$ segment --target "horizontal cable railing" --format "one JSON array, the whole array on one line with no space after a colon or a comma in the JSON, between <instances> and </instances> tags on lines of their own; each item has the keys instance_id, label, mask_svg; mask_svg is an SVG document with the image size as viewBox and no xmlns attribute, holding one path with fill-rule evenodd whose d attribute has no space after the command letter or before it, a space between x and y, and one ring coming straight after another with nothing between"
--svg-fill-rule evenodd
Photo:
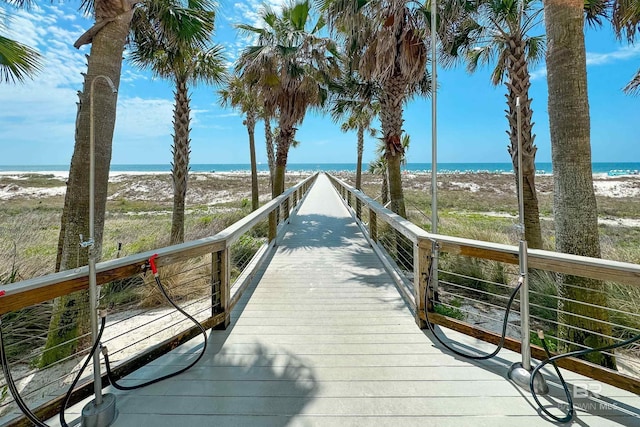
<instances>
[{"instance_id":1,"label":"horizontal cable railing","mask_svg":"<svg viewBox=\"0 0 640 427\"><path fill-rule=\"evenodd\" d=\"M360 191L330 175L331 181L394 278L414 313L418 324L424 328L427 286L430 279L432 255L438 255L437 281L429 310L430 321L493 343L499 342L507 302L519 279L519 247L432 234L390 211ZM640 333L640 265L531 249L527 252L529 289L529 319L532 331L543 330L553 353L563 353L584 348L600 347L622 341ZM584 375L640 394L640 344L636 343L627 347L581 359L560 359L558 365ZM520 352L520 300L517 296L509 315L505 348ZM534 332L528 338L532 343L532 356L541 359L547 358L537 336Z\"/></svg>"},{"instance_id":2,"label":"horizontal cable railing","mask_svg":"<svg viewBox=\"0 0 640 427\"><path fill-rule=\"evenodd\" d=\"M193 323L166 302L149 269L149 259L156 253L160 280L170 297L186 312L208 328L224 328L229 324L231 311L265 259L290 214L296 210L318 175L312 175L262 207L214 236L97 264L96 283L101 286L99 309L107 311L105 330L101 341L107 348L115 376L121 378L199 334ZM4 296L0 297L0 312L6 352L13 379L28 405L43 420L58 413L64 396L92 346L89 330L89 315L87 307L88 268L71 270L1 286ZM31 424L18 412L3 375L0 379L0 424L16 426ZM71 404L78 402L93 393L93 371L90 363L72 396ZM71 328L63 322L52 323L48 320L63 310L68 317L79 319ZM59 338L56 345L47 345L53 334ZM53 329L50 324L63 325ZM103 385L109 384L103 375Z\"/></svg>"}]
</instances>

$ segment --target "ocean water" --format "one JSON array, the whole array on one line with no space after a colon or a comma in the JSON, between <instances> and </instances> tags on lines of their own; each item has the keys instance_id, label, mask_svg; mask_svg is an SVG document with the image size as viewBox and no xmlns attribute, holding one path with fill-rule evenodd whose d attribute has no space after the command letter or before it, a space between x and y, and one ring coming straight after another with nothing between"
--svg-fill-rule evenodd
<instances>
[{"instance_id":1,"label":"ocean water","mask_svg":"<svg viewBox=\"0 0 640 427\"><path fill-rule=\"evenodd\" d=\"M512 163L439 163L437 168L439 173L478 173L482 172L497 173L513 173ZM592 165L594 174L621 175L640 174L640 162L599 162ZM356 168L356 163L292 163L287 166L287 171L319 171L336 172L340 171L355 172ZM69 170L69 165L0 165L0 172L64 172ZM171 168L170 164L115 164L109 169L113 172L170 172ZM250 164L191 164L191 172L249 172ZM402 169L407 172L431 172L431 163L408 163ZM552 163L539 162L536 166L538 174L552 174ZM261 162L258 166L259 171L268 172L268 165ZM368 165L364 165L365 170Z\"/></svg>"}]
</instances>

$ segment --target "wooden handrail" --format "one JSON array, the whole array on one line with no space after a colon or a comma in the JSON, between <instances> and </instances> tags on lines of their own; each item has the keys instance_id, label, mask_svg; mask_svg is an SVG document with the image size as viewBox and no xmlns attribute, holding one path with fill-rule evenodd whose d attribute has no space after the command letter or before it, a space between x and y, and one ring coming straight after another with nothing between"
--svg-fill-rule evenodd
<instances>
[{"instance_id":1,"label":"wooden handrail","mask_svg":"<svg viewBox=\"0 0 640 427\"><path fill-rule=\"evenodd\" d=\"M336 183L349 193L353 194L357 200L370 207L376 214L378 220L384 220L395 229L399 231L413 243L417 243L418 237L428 235L425 231L413 223L396 214L362 192L330 175L329 177L336 185Z\"/></svg>"},{"instance_id":2,"label":"wooden handrail","mask_svg":"<svg viewBox=\"0 0 640 427\"><path fill-rule=\"evenodd\" d=\"M397 215L360 191L336 178L331 176L331 180L363 202L375 213L378 220L383 219L392 227L423 249L430 249L435 241L439 246L439 251L460 255L514 264L518 264L518 246L501 244L429 233L411 222ZM530 268L535 268L600 280L612 281L634 286L640 286L640 265L636 264L568 254L544 250L528 249L528 263Z\"/></svg>"},{"instance_id":3,"label":"wooden handrail","mask_svg":"<svg viewBox=\"0 0 640 427\"><path fill-rule=\"evenodd\" d=\"M286 191L260 208L216 235L159 249L99 263L96 267L96 281L99 286L112 281L127 278L142 272L149 258L154 254L158 254L157 263L158 267L164 266L199 256L223 250L228 247L243 234L260 221L267 218L271 212L278 208L291 194L299 188L305 187L316 179L317 172ZM88 288L88 267L84 266L76 269L65 271L10 284L0 286L0 293L4 292L4 296L0 297L0 315L57 298L70 293Z\"/></svg>"}]
</instances>

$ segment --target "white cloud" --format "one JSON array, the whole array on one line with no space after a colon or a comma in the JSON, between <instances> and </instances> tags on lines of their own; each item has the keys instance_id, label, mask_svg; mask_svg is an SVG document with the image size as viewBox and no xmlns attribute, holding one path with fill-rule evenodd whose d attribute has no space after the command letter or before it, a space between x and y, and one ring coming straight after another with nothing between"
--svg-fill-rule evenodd
<instances>
[{"instance_id":1,"label":"white cloud","mask_svg":"<svg viewBox=\"0 0 640 427\"><path fill-rule=\"evenodd\" d=\"M2 85L0 92L0 105L12 107L3 109L0 113L0 164L64 164L70 160L75 140L75 126L78 98L77 93L82 87L87 67L85 53L89 52L89 45L79 50L72 45L84 31L91 26L91 21L81 16L80 11L74 16L72 7L42 5L29 10L13 11L9 29L11 37L38 49L43 57L43 69L33 80L17 85ZM138 90L128 91L122 85L118 102L114 145L127 144L170 138L172 131L173 99L159 99L154 95L150 100L139 96ZM134 85L136 81L147 79L147 75L124 65L122 81Z\"/></svg>"},{"instance_id":2,"label":"white cloud","mask_svg":"<svg viewBox=\"0 0 640 427\"><path fill-rule=\"evenodd\" d=\"M271 0L263 1L257 0L239 1L227 0L229 3L223 3L218 14L218 19L222 19L227 25L234 28L230 31L235 32L235 36L231 39L223 43L228 59L233 63L239 57L240 53L245 47L254 43L254 37L250 35L241 34L233 27L237 24L247 24L256 27L261 28L265 25L260 16L263 6L266 4L279 14L285 2L281 0Z\"/></svg>"},{"instance_id":3,"label":"white cloud","mask_svg":"<svg viewBox=\"0 0 640 427\"><path fill-rule=\"evenodd\" d=\"M172 133L173 100L163 99L145 99L137 97L118 100L117 115L114 140L133 139L133 140L152 139L159 137L164 137Z\"/></svg>"},{"instance_id":4,"label":"white cloud","mask_svg":"<svg viewBox=\"0 0 640 427\"><path fill-rule=\"evenodd\" d=\"M132 83L137 80L144 80L148 78L148 75L140 71L133 68L127 68L123 69L121 77L121 82Z\"/></svg>"},{"instance_id":5,"label":"white cloud","mask_svg":"<svg viewBox=\"0 0 640 427\"><path fill-rule=\"evenodd\" d=\"M240 113L236 112L230 112L232 113L227 113L219 114L212 116L215 118L224 118L233 117L237 117L241 116Z\"/></svg>"},{"instance_id":6,"label":"white cloud","mask_svg":"<svg viewBox=\"0 0 640 427\"><path fill-rule=\"evenodd\" d=\"M629 46L624 46L612 52L604 53L587 52L587 65L604 65L619 61L624 61L638 57L640 57L640 45L627 45Z\"/></svg>"},{"instance_id":7,"label":"white cloud","mask_svg":"<svg viewBox=\"0 0 640 427\"><path fill-rule=\"evenodd\" d=\"M546 66L543 65L542 67L535 70L530 73L530 79L533 81L540 79L546 78L547 74Z\"/></svg>"},{"instance_id":8,"label":"white cloud","mask_svg":"<svg viewBox=\"0 0 640 427\"><path fill-rule=\"evenodd\" d=\"M608 65L617 62L631 60L636 58L640 58L640 45L631 45L627 46L624 46L614 51L605 53L587 52L586 55L586 61L587 67ZM531 81L546 78L547 74L546 66L542 65L541 67L531 72Z\"/></svg>"},{"instance_id":9,"label":"white cloud","mask_svg":"<svg viewBox=\"0 0 640 427\"><path fill-rule=\"evenodd\" d=\"M233 0L226 0L222 5L218 14L218 16L233 25L240 23L243 23L258 27L262 27L262 23L260 17L260 12L265 4L272 8L275 11L279 13L286 1L281 0L268 0L264 1L258 0L239 1L233 2Z\"/></svg>"}]
</instances>

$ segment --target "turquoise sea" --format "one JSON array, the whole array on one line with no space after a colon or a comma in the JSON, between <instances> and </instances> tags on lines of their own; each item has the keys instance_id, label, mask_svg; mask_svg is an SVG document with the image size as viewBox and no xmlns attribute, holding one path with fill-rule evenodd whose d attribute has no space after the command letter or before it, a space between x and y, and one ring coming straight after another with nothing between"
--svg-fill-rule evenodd
<instances>
[{"instance_id":1,"label":"turquoise sea","mask_svg":"<svg viewBox=\"0 0 640 427\"><path fill-rule=\"evenodd\" d=\"M512 173L513 169L511 163L438 163L438 172L445 173L478 173L482 172L497 173ZM640 162L601 162L593 164L593 173L600 174L617 175L640 174ZM288 171L325 171L334 172L339 171L356 172L356 163L292 163L287 166ZM170 164L116 164L111 166L111 172L169 172L171 168ZM250 164L191 164L191 172L249 172ZM63 172L69 169L69 165L0 165L0 172L14 171L19 172ZM402 168L407 172L431 172L431 163L409 163ZM552 164L540 162L536 165L538 174L552 174ZM258 171L268 172L268 164L258 164Z\"/></svg>"}]
</instances>

